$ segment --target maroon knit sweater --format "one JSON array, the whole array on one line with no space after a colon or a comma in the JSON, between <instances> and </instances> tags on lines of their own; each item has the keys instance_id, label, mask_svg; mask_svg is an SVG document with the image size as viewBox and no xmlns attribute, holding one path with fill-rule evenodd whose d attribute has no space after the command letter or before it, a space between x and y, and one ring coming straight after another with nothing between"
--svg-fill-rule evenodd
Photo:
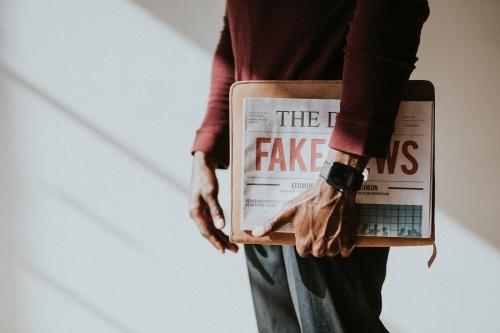
<instances>
[{"instance_id":1,"label":"maroon knit sweater","mask_svg":"<svg viewBox=\"0 0 500 333\"><path fill-rule=\"evenodd\" d=\"M197 131L192 151L202 151L212 156L220 167L227 167L229 162L229 89L232 83L241 80L311 80L344 79L340 110L329 146L335 149L355 154L376 157L385 157L393 130L395 119L404 88L414 67L422 26L429 14L427 0L227 0L224 24L214 57L212 69L211 88L206 115L201 126Z\"/></svg>"}]
</instances>

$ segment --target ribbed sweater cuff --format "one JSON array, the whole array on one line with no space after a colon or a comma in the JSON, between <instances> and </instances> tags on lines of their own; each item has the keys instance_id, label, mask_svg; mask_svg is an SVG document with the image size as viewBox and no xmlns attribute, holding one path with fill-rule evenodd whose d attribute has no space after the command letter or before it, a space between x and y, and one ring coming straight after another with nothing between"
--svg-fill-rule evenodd
<instances>
[{"instance_id":1,"label":"ribbed sweater cuff","mask_svg":"<svg viewBox=\"0 0 500 333\"><path fill-rule=\"evenodd\" d=\"M384 128L370 127L342 120L337 118L333 132L329 143L329 147L341 151L358 155L379 158L385 158L387 154L392 135L392 131Z\"/></svg>"},{"instance_id":2,"label":"ribbed sweater cuff","mask_svg":"<svg viewBox=\"0 0 500 333\"><path fill-rule=\"evenodd\" d=\"M220 133L216 133L204 130L197 130L194 142L191 150L191 154L197 151L201 151L205 153L213 159L217 164L217 168L223 169L227 169L229 165L229 146L227 140L222 139Z\"/></svg>"}]
</instances>

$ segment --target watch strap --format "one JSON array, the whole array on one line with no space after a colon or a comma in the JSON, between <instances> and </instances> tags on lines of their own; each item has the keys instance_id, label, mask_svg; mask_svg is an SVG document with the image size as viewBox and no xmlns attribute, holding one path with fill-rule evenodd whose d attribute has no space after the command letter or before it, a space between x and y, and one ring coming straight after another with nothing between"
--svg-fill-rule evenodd
<instances>
[{"instance_id":1,"label":"watch strap","mask_svg":"<svg viewBox=\"0 0 500 333\"><path fill-rule=\"evenodd\" d=\"M320 172L320 176L326 180L328 177L332 164L327 161L326 160L323 164L323 165Z\"/></svg>"}]
</instances>

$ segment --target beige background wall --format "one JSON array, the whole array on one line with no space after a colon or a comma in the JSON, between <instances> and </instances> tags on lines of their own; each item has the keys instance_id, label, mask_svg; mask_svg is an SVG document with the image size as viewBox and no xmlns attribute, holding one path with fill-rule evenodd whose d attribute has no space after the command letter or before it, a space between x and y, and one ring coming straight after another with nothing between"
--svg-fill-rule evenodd
<instances>
[{"instance_id":1,"label":"beige background wall","mask_svg":"<svg viewBox=\"0 0 500 333\"><path fill-rule=\"evenodd\" d=\"M211 57L220 27L224 1L98 0L1 0L0 8L0 222L0 332L58 333L73 332L228 332L237 324L240 332L256 332L243 254L220 257L201 239L186 213L190 158L188 153L194 131L204 112L208 89ZM424 29L415 78L433 80L437 93L437 232L438 258L430 271L425 264L431 251L427 248L395 249L390 254L383 317L389 329L395 332L500 332L500 223L499 219L500 109L498 105L500 74L500 1L431 0L431 16ZM227 172L222 172L222 198L227 208Z\"/></svg>"}]
</instances>

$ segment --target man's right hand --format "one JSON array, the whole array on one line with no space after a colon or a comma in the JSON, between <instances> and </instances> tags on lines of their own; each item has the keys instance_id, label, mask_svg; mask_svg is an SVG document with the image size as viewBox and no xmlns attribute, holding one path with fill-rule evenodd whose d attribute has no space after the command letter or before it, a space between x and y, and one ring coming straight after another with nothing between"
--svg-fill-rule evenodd
<instances>
[{"instance_id":1,"label":"man's right hand","mask_svg":"<svg viewBox=\"0 0 500 333\"><path fill-rule=\"evenodd\" d=\"M221 231L225 224L223 212L217 199L218 191L218 183L215 172L215 162L210 159L204 152L196 151L193 156L192 173L190 191L190 217L196 222L202 236L206 238L210 243L222 253L227 249L236 253L238 250L238 246L230 242L228 236Z\"/></svg>"}]
</instances>

